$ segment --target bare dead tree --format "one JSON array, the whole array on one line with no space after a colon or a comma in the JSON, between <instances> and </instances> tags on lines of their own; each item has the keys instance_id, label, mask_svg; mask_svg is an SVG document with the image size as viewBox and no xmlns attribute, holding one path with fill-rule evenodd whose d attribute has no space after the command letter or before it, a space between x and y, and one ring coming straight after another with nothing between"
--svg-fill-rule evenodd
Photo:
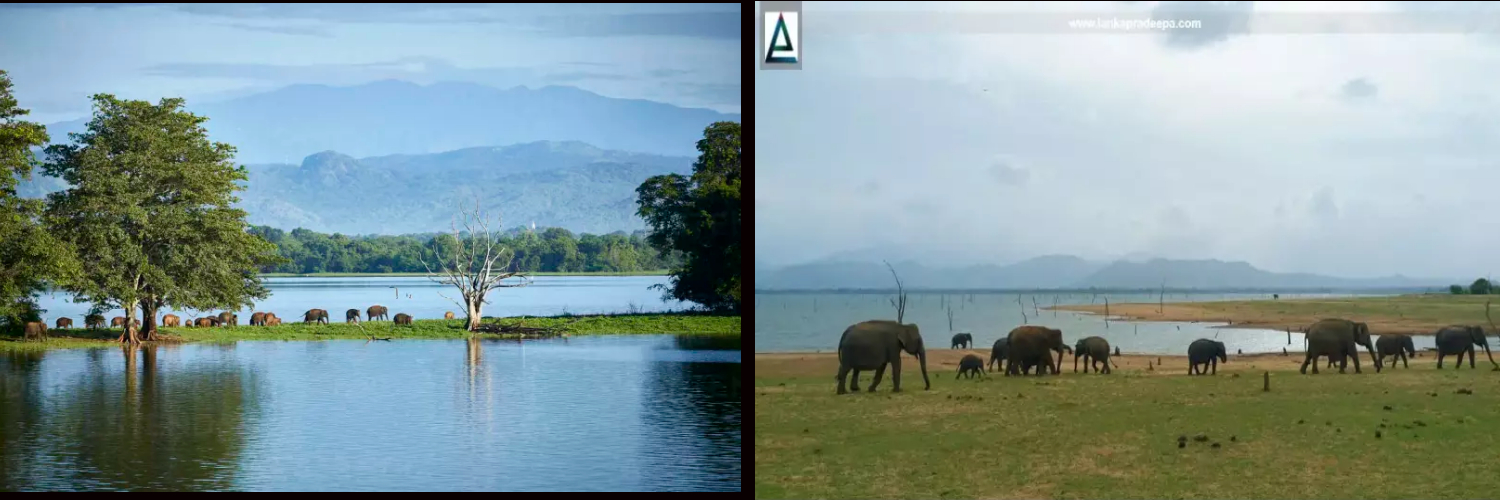
<instances>
[{"instance_id":1,"label":"bare dead tree","mask_svg":"<svg viewBox=\"0 0 1500 500\"><path fill-rule=\"evenodd\" d=\"M892 266L887 262L883 261L885 263L895 279L898 287L898 298L891 301L893 306L896 307L898 314L897 322L904 324L904 312L907 302L907 296L904 290L903 284Z\"/></svg>"},{"instance_id":2,"label":"bare dead tree","mask_svg":"<svg viewBox=\"0 0 1500 500\"><path fill-rule=\"evenodd\" d=\"M1158 313L1161 314L1163 313L1164 305L1164 301L1165 281L1163 280L1161 287L1161 293L1159 297L1159 308Z\"/></svg>"},{"instance_id":3,"label":"bare dead tree","mask_svg":"<svg viewBox=\"0 0 1500 500\"><path fill-rule=\"evenodd\" d=\"M1054 294L1053 297L1053 307L1054 317L1058 317L1057 316L1058 296Z\"/></svg>"},{"instance_id":4,"label":"bare dead tree","mask_svg":"<svg viewBox=\"0 0 1500 500\"><path fill-rule=\"evenodd\" d=\"M950 306L946 309L948 320L948 325L951 333L953 330L953 319L954 313Z\"/></svg>"},{"instance_id":5,"label":"bare dead tree","mask_svg":"<svg viewBox=\"0 0 1500 500\"><path fill-rule=\"evenodd\" d=\"M1110 315L1109 308L1109 302L1106 295L1104 299L1106 307L1106 311L1105 318L1106 329L1110 328L1109 327L1109 319Z\"/></svg>"},{"instance_id":6,"label":"bare dead tree","mask_svg":"<svg viewBox=\"0 0 1500 500\"><path fill-rule=\"evenodd\" d=\"M1024 304L1021 300L1021 297L1018 293L1016 300L1018 304L1020 311L1023 316L1023 324L1029 324L1029 319L1028 319L1024 309Z\"/></svg>"},{"instance_id":7,"label":"bare dead tree","mask_svg":"<svg viewBox=\"0 0 1500 500\"><path fill-rule=\"evenodd\" d=\"M418 254L431 281L457 287L463 302L438 293L463 308L467 315L466 328L469 332L477 332L480 326L483 305L489 303L487 296L493 289L528 286L531 282L529 276L517 271L507 271L515 252L500 245L500 233L491 230L491 223L477 199L471 212L460 203L458 214L454 216L451 229L458 248L445 250L443 242L435 238L432 245L433 262L429 264L425 251ZM519 282L507 285L503 280L517 277ZM497 217L493 227L500 228Z\"/></svg>"},{"instance_id":8,"label":"bare dead tree","mask_svg":"<svg viewBox=\"0 0 1500 500\"><path fill-rule=\"evenodd\" d=\"M1033 311L1034 315L1040 317L1038 306L1036 301L1036 297L1033 295L1031 299L1033 303Z\"/></svg>"}]
</instances>

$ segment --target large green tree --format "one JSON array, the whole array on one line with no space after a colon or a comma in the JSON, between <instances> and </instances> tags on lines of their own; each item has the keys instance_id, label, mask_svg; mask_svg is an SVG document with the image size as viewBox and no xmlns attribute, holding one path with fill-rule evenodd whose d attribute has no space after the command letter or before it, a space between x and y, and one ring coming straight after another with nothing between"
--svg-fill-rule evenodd
<instances>
[{"instance_id":1,"label":"large green tree","mask_svg":"<svg viewBox=\"0 0 1500 500\"><path fill-rule=\"evenodd\" d=\"M249 231L244 211L232 208L235 192L242 189L236 182L248 180L246 169L231 162L236 149L227 144L211 142L202 124L208 119L184 111L182 99L162 99L159 104L94 95L94 114L85 132L71 134L72 143L48 146L45 171L70 183L70 189L49 195L45 220L54 233L72 244L88 269L65 287L87 302L112 304L126 309L127 327L119 340L133 343L142 339L133 325L137 306L142 309L145 341L155 338L157 309L166 306L193 309L238 309L268 295L256 272L259 266L276 264L275 246Z\"/></svg>"},{"instance_id":2,"label":"large green tree","mask_svg":"<svg viewBox=\"0 0 1500 500\"><path fill-rule=\"evenodd\" d=\"M18 182L28 179L37 163L33 149L47 144L49 137L43 125L21 120L29 111L21 108L11 92L12 84L7 73L0 69L0 328L13 329L27 321L40 320L35 298L47 280L57 281L78 268L68 247L60 243L42 227L39 218L42 206L39 200L25 199L17 195Z\"/></svg>"},{"instance_id":3,"label":"large green tree","mask_svg":"<svg viewBox=\"0 0 1500 500\"><path fill-rule=\"evenodd\" d=\"M669 296L698 303L711 309L739 311L740 303L738 291L742 268L740 244L741 205L740 200L741 166L740 123L734 122L717 122L706 128L703 139L696 144L700 154L691 177L674 174L651 177L637 189L639 213L653 229L649 237L652 245L662 250L680 252L684 260L671 271Z\"/></svg>"}]
</instances>

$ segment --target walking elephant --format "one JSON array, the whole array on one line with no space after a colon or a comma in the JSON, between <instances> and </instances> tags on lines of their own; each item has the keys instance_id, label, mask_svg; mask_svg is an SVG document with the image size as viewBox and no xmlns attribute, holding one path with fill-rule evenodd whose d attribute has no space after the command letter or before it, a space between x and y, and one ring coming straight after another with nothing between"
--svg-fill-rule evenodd
<instances>
[{"instance_id":1,"label":"walking elephant","mask_svg":"<svg viewBox=\"0 0 1500 500\"><path fill-rule=\"evenodd\" d=\"M967 354L959 361L959 369L955 376L955 379L962 377L967 374L968 378L972 378L976 375L981 377L985 377L984 370L984 361L979 356L972 354Z\"/></svg>"},{"instance_id":2,"label":"walking elephant","mask_svg":"<svg viewBox=\"0 0 1500 500\"><path fill-rule=\"evenodd\" d=\"M250 326L265 326L266 318L266 313L262 312L253 312L250 318L249 322Z\"/></svg>"},{"instance_id":3,"label":"walking elephant","mask_svg":"<svg viewBox=\"0 0 1500 500\"><path fill-rule=\"evenodd\" d=\"M1392 334L1388 335L1380 335L1376 341L1376 350L1379 362L1383 366L1386 357L1391 357L1393 368L1396 361L1400 361L1404 368L1409 368L1408 355L1415 356L1414 342L1411 336L1403 334Z\"/></svg>"},{"instance_id":4,"label":"walking elephant","mask_svg":"<svg viewBox=\"0 0 1500 500\"><path fill-rule=\"evenodd\" d=\"M452 311L446 311L444 315L444 319L446 320L450 320L454 319L455 315Z\"/></svg>"},{"instance_id":5,"label":"walking elephant","mask_svg":"<svg viewBox=\"0 0 1500 500\"><path fill-rule=\"evenodd\" d=\"M171 314L163 315L162 326L167 327L179 327L181 324L181 319L179 316Z\"/></svg>"},{"instance_id":6,"label":"walking elephant","mask_svg":"<svg viewBox=\"0 0 1500 500\"><path fill-rule=\"evenodd\" d=\"M413 317L404 313L397 313L394 318L394 325L404 325L411 326Z\"/></svg>"},{"instance_id":7,"label":"walking elephant","mask_svg":"<svg viewBox=\"0 0 1500 500\"><path fill-rule=\"evenodd\" d=\"M1009 338L1001 338L996 340L992 348L990 360L987 364L987 368L993 370L995 365L999 364L1002 371L1005 367L1004 363L1008 356Z\"/></svg>"},{"instance_id":8,"label":"walking elephant","mask_svg":"<svg viewBox=\"0 0 1500 500\"><path fill-rule=\"evenodd\" d=\"M1466 326L1454 325L1441 328L1435 335L1435 342L1438 354L1437 367L1441 370L1444 357L1455 354L1459 357L1454 369L1458 369L1461 365L1465 354L1468 353L1471 369L1474 368L1475 345L1482 346L1493 365L1494 361L1483 328L1479 326Z\"/></svg>"},{"instance_id":9,"label":"walking elephant","mask_svg":"<svg viewBox=\"0 0 1500 500\"><path fill-rule=\"evenodd\" d=\"M1364 323L1335 318L1320 320L1309 327L1304 337L1306 348L1306 357L1299 372L1305 374L1310 363L1314 374L1319 374L1316 358L1323 356L1331 356L1339 360L1340 373L1345 373L1349 357L1353 359L1356 373L1361 373L1357 345L1365 346L1378 373L1382 367L1379 359L1374 352L1374 347L1371 341L1368 326Z\"/></svg>"},{"instance_id":10,"label":"walking elephant","mask_svg":"<svg viewBox=\"0 0 1500 500\"><path fill-rule=\"evenodd\" d=\"M47 332L47 328L44 322L37 321L35 322L29 322L24 325L24 335L23 339L29 341L33 340L42 341L46 340Z\"/></svg>"},{"instance_id":11,"label":"walking elephant","mask_svg":"<svg viewBox=\"0 0 1500 500\"><path fill-rule=\"evenodd\" d=\"M346 323L358 323L360 316L360 310L351 308L346 311Z\"/></svg>"},{"instance_id":12,"label":"walking elephant","mask_svg":"<svg viewBox=\"0 0 1500 500\"><path fill-rule=\"evenodd\" d=\"M73 320L70 318L58 318L56 321L56 329L71 329L73 326Z\"/></svg>"},{"instance_id":13,"label":"walking elephant","mask_svg":"<svg viewBox=\"0 0 1500 500\"><path fill-rule=\"evenodd\" d=\"M122 317L116 317L112 318L110 326L111 328L118 327L123 327L125 324L125 317L121 316Z\"/></svg>"},{"instance_id":14,"label":"walking elephant","mask_svg":"<svg viewBox=\"0 0 1500 500\"><path fill-rule=\"evenodd\" d=\"M958 333L953 336L951 348L956 349L961 347L965 349L972 348L973 342L973 336L969 333Z\"/></svg>"},{"instance_id":15,"label":"walking elephant","mask_svg":"<svg viewBox=\"0 0 1500 500\"><path fill-rule=\"evenodd\" d=\"M278 326L282 324L282 322L280 318L273 316L266 320L265 326Z\"/></svg>"},{"instance_id":16,"label":"walking elephant","mask_svg":"<svg viewBox=\"0 0 1500 500\"><path fill-rule=\"evenodd\" d=\"M1221 362L1227 363L1227 350L1224 343L1208 339L1198 339L1189 344L1188 355L1190 366L1189 375L1201 375L1212 374L1216 375L1217 364ZM1203 365L1201 369L1198 365Z\"/></svg>"},{"instance_id":17,"label":"walking elephant","mask_svg":"<svg viewBox=\"0 0 1500 500\"><path fill-rule=\"evenodd\" d=\"M215 317L204 317L196 320L198 327L213 327L218 326L218 319Z\"/></svg>"},{"instance_id":18,"label":"walking elephant","mask_svg":"<svg viewBox=\"0 0 1500 500\"><path fill-rule=\"evenodd\" d=\"M366 312L369 320L373 321L377 320L383 320L387 319L388 310L385 306L375 305L368 308Z\"/></svg>"},{"instance_id":19,"label":"walking elephant","mask_svg":"<svg viewBox=\"0 0 1500 500\"><path fill-rule=\"evenodd\" d=\"M218 324L222 326L231 327L237 326L237 315L226 311L218 315Z\"/></svg>"},{"instance_id":20,"label":"walking elephant","mask_svg":"<svg viewBox=\"0 0 1500 500\"><path fill-rule=\"evenodd\" d=\"M85 316L85 322L86 328L104 328L104 317L99 314L93 314Z\"/></svg>"},{"instance_id":21,"label":"walking elephant","mask_svg":"<svg viewBox=\"0 0 1500 500\"><path fill-rule=\"evenodd\" d=\"M1007 336L1009 343L1006 376L1015 375L1028 375L1031 367L1037 366L1039 375L1043 375L1045 370L1050 370L1053 375L1060 374L1060 367L1064 352L1072 353L1072 349L1063 342L1061 330L1039 326L1023 326L1013 329ZM1057 358L1055 363L1049 351L1057 352Z\"/></svg>"},{"instance_id":22,"label":"walking elephant","mask_svg":"<svg viewBox=\"0 0 1500 500\"><path fill-rule=\"evenodd\" d=\"M1078 363L1079 357L1083 357L1085 361L1084 372L1087 374L1091 365L1095 372L1106 374L1111 373L1110 360L1110 347L1106 339L1096 336L1092 336L1080 340L1074 345L1075 373L1078 373ZM1099 362L1104 364L1101 372Z\"/></svg>"},{"instance_id":23,"label":"walking elephant","mask_svg":"<svg viewBox=\"0 0 1500 500\"><path fill-rule=\"evenodd\" d=\"M845 382L850 371L854 372L849 389L859 393L858 374L860 370L875 370L874 378L867 390L873 392L882 379L886 366L890 366L892 373L892 392L901 392L901 353L906 352L917 357L924 382L924 390L930 390L930 381L927 374L925 348L917 324L903 324L886 320L872 320L851 325L842 333L838 346L839 369L837 376L837 394L847 394Z\"/></svg>"},{"instance_id":24,"label":"walking elephant","mask_svg":"<svg viewBox=\"0 0 1500 500\"><path fill-rule=\"evenodd\" d=\"M313 323L328 324L328 311L321 309L310 309L304 313L304 323L311 324Z\"/></svg>"}]
</instances>

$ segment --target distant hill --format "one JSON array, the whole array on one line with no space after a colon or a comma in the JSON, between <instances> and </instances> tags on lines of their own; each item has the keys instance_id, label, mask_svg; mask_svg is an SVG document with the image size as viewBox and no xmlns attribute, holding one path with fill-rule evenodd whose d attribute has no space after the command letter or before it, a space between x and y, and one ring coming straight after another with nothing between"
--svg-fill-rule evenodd
<instances>
[{"instance_id":1,"label":"distant hill","mask_svg":"<svg viewBox=\"0 0 1500 500\"><path fill-rule=\"evenodd\" d=\"M205 126L213 140L236 146L240 163L293 163L320 151L334 150L358 158L397 154L428 154L474 147L542 141L580 141L605 149L668 155L696 156L695 147L705 127L716 121L740 121L740 116L644 100L610 98L570 86L495 88L471 83L439 83L425 86L390 79L356 86L297 85L221 102L188 104L188 109L209 119ZM83 131L87 118L47 125L53 142L67 141L69 132Z\"/></svg>"},{"instance_id":2,"label":"distant hill","mask_svg":"<svg viewBox=\"0 0 1500 500\"><path fill-rule=\"evenodd\" d=\"M1044 256L1004 266L976 266L949 268L930 268L910 261L892 264L910 289L1153 289L1162 286L1173 289L1384 289L1437 287L1446 289L1449 279L1422 279L1397 276L1382 278L1340 278L1301 273L1274 273L1258 269L1245 262L1152 259L1141 262L1123 260L1110 263L1091 262L1072 256ZM883 264L829 261L774 269L757 269L755 289L763 290L858 289L889 289L895 287L889 271Z\"/></svg>"}]
</instances>

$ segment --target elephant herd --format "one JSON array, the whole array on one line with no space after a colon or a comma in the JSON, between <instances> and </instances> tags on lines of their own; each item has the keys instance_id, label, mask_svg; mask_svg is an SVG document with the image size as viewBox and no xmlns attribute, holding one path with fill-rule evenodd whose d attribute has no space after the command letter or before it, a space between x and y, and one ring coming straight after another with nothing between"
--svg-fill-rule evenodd
<instances>
[{"instance_id":1,"label":"elephant herd","mask_svg":"<svg viewBox=\"0 0 1500 500\"><path fill-rule=\"evenodd\" d=\"M1028 325L1014 328L1006 336L995 341L987 365L978 355L968 354L961 359L956 377L982 377L998 365L1007 375L1030 375L1033 368L1037 375L1059 374L1064 353L1073 354L1077 373L1079 358L1083 358L1085 374L1091 369L1102 374L1112 373L1111 349L1107 339L1095 336L1080 339L1072 347L1065 344L1061 329ZM837 393L859 392L859 373L871 369L875 376L866 390L873 391L881 381L887 366L891 367L892 393L901 391L901 357L902 352L916 356L924 381L924 389L931 389L926 367L926 350L917 325L884 320L871 320L851 325L842 333L838 346ZM1356 373L1360 372L1358 346L1365 346L1378 373L1387 357L1408 367L1408 355L1416 355L1412 338L1403 334L1382 335L1372 344L1368 324L1342 319L1323 319L1306 329L1306 356L1300 371L1305 374L1309 365L1318 374L1317 359L1327 356L1330 368L1336 361L1342 374L1350 358L1354 360ZM1439 369L1446 356L1457 355L1460 365L1465 354L1469 355L1470 367L1474 367L1475 346L1482 346L1494 364L1483 329L1477 326L1448 326L1435 332ZM1226 345L1216 340L1198 339L1188 345L1189 375L1216 374L1217 364L1228 361ZM972 346L973 338L968 332L953 335L951 346L956 348Z\"/></svg>"},{"instance_id":2,"label":"elephant herd","mask_svg":"<svg viewBox=\"0 0 1500 500\"><path fill-rule=\"evenodd\" d=\"M230 311L199 318L190 318L185 320L174 314L167 314L162 317L161 325L165 327L233 327L238 325L238 316ZM248 323L252 326L277 326L282 324L282 319L270 312L253 312ZM328 324L328 310L312 309L304 313L304 324ZM368 320L382 320L390 318L388 310L385 306L375 305L365 311ZM92 314L85 317L85 326L92 329L105 327L104 315ZM40 322L32 322L27 325L28 337L45 335L46 325ZM413 316L403 313L399 313L394 316L394 323L398 325L412 325ZM346 312L346 322L355 323L359 322L361 310L349 308ZM56 329L73 329L74 322L71 318L57 318ZM123 327L126 320L122 315L111 319L110 328ZM454 319L454 313L450 311L445 314L445 319ZM131 322L135 327L140 328L140 319L135 319Z\"/></svg>"}]
</instances>

